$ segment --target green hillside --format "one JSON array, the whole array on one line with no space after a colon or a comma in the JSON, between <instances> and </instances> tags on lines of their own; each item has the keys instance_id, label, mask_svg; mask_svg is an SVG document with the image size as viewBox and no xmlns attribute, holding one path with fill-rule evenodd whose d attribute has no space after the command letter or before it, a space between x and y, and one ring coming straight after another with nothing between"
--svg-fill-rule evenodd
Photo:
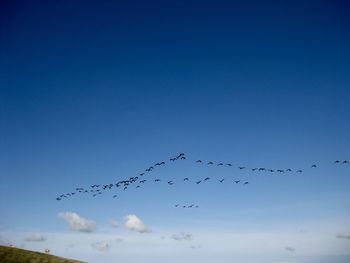
<instances>
[{"instance_id":1,"label":"green hillside","mask_svg":"<svg viewBox=\"0 0 350 263\"><path fill-rule=\"evenodd\" d=\"M12 247L0 246L0 262L3 263L83 263L82 261L72 260L50 255L43 253L30 251L22 249L14 248Z\"/></svg>"}]
</instances>

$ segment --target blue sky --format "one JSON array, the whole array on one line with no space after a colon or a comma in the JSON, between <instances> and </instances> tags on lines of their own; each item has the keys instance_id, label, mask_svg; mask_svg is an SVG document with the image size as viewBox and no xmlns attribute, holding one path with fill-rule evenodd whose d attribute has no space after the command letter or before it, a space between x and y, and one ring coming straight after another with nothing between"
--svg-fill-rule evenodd
<instances>
[{"instance_id":1,"label":"blue sky","mask_svg":"<svg viewBox=\"0 0 350 263\"><path fill-rule=\"evenodd\" d=\"M165 1L98 3L94 1L75 2L18 1L1 5L0 122L0 230L1 242L38 250L48 247L59 255L79 258L92 262L106 262L119 257L128 262L168 262L175 254L182 253L184 262L191 262L201 255L202 262L210 262L220 254L220 262L262 262L320 262L334 256L332 262L344 262L349 259L350 164L334 165L335 160L349 160L350 68L349 5L342 1L282 1L228 3L220 1ZM96 183L105 184L135 176L157 161L167 161L166 165L149 174L144 187L119 193L115 190L97 197L82 195L56 202L56 195ZM304 169L302 174L280 175L239 170L240 165L250 167L265 167L273 169ZM136 215L150 232L140 233L124 226L127 215ZM85 227L86 219L94 222L96 229L86 234L83 229L69 228L66 223L80 221ZM211 167L195 164L197 159L216 162L232 163L233 167ZM186 153L187 160L170 163L168 159L181 152ZM175 203L200 205L199 209L174 209ZM190 232L191 240L176 240L173 235ZM192 181L212 177L206 184L195 185ZM248 186L233 184L234 179L250 182ZM61 215L69 211L79 216L72 219ZM96 250L96 243L109 246L105 251ZM109 224L112 219L119 221L115 229ZM28 235L45 237L35 242ZM156 178L162 178L162 184L151 183ZM166 180L174 180L176 185L168 186ZM188 184L182 181L185 176L192 180ZM136 251L143 257L138 258L131 255ZM309 168L314 162L318 167L314 169ZM226 183L217 182L224 177Z\"/></svg>"}]
</instances>

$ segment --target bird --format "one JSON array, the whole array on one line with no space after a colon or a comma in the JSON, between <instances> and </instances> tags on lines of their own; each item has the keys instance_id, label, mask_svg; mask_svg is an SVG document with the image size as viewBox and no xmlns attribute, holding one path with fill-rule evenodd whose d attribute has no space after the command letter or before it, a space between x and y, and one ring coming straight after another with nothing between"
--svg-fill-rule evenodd
<instances>
[{"instance_id":1,"label":"bird","mask_svg":"<svg viewBox=\"0 0 350 263\"><path fill-rule=\"evenodd\" d=\"M288 172L291 172L293 170L289 168L285 170Z\"/></svg>"},{"instance_id":2,"label":"bird","mask_svg":"<svg viewBox=\"0 0 350 263\"><path fill-rule=\"evenodd\" d=\"M245 167L241 167L243 166L237 168L241 169L239 170L245 169Z\"/></svg>"},{"instance_id":3,"label":"bird","mask_svg":"<svg viewBox=\"0 0 350 263\"><path fill-rule=\"evenodd\" d=\"M302 170L298 170L295 172L300 173L302 172Z\"/></svg>"},{"instance_id":4,"label":"bird","mask_svg":"<svg viewBox=\"0 0 350 263\"><path fill-rule=\"evenodd\" d=\"M230 163L225 164L228 166L232 166L232 164Z\"/></svg>"},{"instance_id":5,"label":"bird","mask_svg":"<svg viewBox=\"0 0 350 263\"><path fill-rule=\"evenodd\" d=\"M220 183L224 183L222 182L226 179L222 178L224 179L219 180Z\"/></svg>"},{"instance_id":6,"label":"bird","mask_svg":"<svg viewBox=\"0 0 350 263\"><path fill-rule=\"evenodd\" d=\"M160 182L162 180L158 179L153 180L156 182Z\"/></svg>"},{"instance_id":7,"label":"bird","mask_svg":"<svg viewBox=\"0 0 350 263\"><path fill-rule=\"evenodd\" d=\"M143 173L138 174L141 176L142 176L145 174Z\"/></svg>"},{"instance_id":8,"label":"bird","mask_svg":"<svg viewBox=\"0 0 350 263\"><path fill-rule=\"evenodd\" d=\"M118 195L113 195L113 198L116 198L117 196Z\"/></svg>"},{"instance_id":9,"label":"bird","mask_svg":"<svg viewBox=\"0 0 350 263\"><path fill-rule=\"evenodd\" d=\"M179 205L180 204L176 204L175 207L178 207Z\"/></svg>"},{"instance_id":10,"label":"bird","mask_svg":"<svg viewBox=\"0 0 350 263\"><path fill-rule=\"evenodd\" d=\"M265 171L267 169L263 168L259 168L259 171Z\"/></svg>"},{"instance_id":11,"label":"bird","mask_svg":"<svg viewBox=\"0 0 350 263\"><path fill-rule=\"evenodd\" d=\"M206 164L210 165L215 164L211 161L210 161Z\"/></svg>"},{"instance_id":12,"label":"bird","mask_svg":"<svg viewBox=\"0 0 350 263\"><path fill-rule=\"evenodd\" d=\"M224 164L222 163L218 163L217 166L222 166Z\"/></svg>"},{"instance_id":13,"label":"bird","mask_svg":"<svg viewBox=\"0 0 350 263\"><path fill-rule=\"evenodd\" d=\"M62 199L58 197L57 196L56 200L59 201Z\"/></svg>"},{"instance_id":14,"label":"bird","mask_svg":"<svg viewBox=\"0 0 350 263\"><path fill-rule=\"evenodd\" d=\"M187 207L190 208L191 208L195 205L193 204L192 204Z\"/></svg>"},{"instance_id":15,"label":"bird","mask_svg":"<svg viewBox=\"0 0 350 263\"><path fill-rule=\"evenodd\" d=\"M314 164L310 167L312 168L316 168L317 167L316 164Z\"/></svg>"},{"instance_id":16,"label":"bird","mask_svg":"<svg viewBox=\"0 0 350 263\"><path fill-rule=\"evenodd\" d=\"M187 158L184 156L183 156L179 159L184 160Z\"/></svg>"},{"instance_id":17,"label":"bird","mask_svg":"<svg viewBox=\"0 0 350 263\"><path fill-rule=\"evenodd\" d=\"M145 180L141 180L140 183L145 183L147 181Z\"/></svg>"},{"instance_id":18,"label":"bird","mask_svg":"<svg viewBox=\"0 0 350 263\"><path fill-rule=\"evenodd\" d=\"M196 184L200 184L201 183L201 179L200 181L197 181Z\"/></svg>"},{"instance_id":19,"label":"bird","mask_svg":"<svg viewBox=\"0 0 350 263\"><path fill-rule=\"evenodd\" d=\"M237 184L242 180L237 180L233 182L237 183L235 184Z\"/></svg>"},{"instance_id":20,"label":"bird","mask_svg":"<svg viewBox=\"0 0 350 263\"><path fill-rule=\"evenodd\" d=\"M343 163L344 164L350 163L348 160L344 160Z\"/></svg>"},{"instance_id":21,"label":"bird","mask_svg":"<svg viewBox=\"0 0 350 263\"><path fill-rule=\"evenodd\" d=\"M188 206L184 205L183 208L186 208Z\"/></svg>"},{"instance_id":22,"label":"bird","mask_svg":"<svg viewBox=\"0 0 350 263\"><path fill-rule=\"evenodd\" d=\"M168 182L169 185L173 185L174 184L173 181L168 181Z\"/></svg>"},{"instance_id":23,"label":"bird","mask_svg":"<svg viewBox=\"0 0 350 263\"><path fill-rule=\"evenodd\" d=\"M339 162L341 161L337 160L333 163L341 163Z\"/></svg>"},{"instance_id":24,"label":"bird","mask_svg":"<svg viewBox=\"0 0 350 263\"><path fill-rule=\"evenodd\" d=\"M196 163L202 163L202 161L201 160L197 160Z\"/></svg>"},{"instance_id":25,"label":"bird","mask_svg":"<svg viewBox=\"0 0 350 263\"><path fill-rule=\"evenodd\" d=\"M177 160L175 159L177 158L171 158L168 160L173 161Z\"/></svg>"},{"instance_id":26,"label":"bird","mask_svg":"<svg viewBox=\"0 0 350 263\"><path fill-rule=\"evenodd\" d=\"M252 168L252 171L254 171L258 170L258 168Z\"/></svg>"},{"instance_id":27,"label":"bird","mask_svg":"<svg viewBox=\"0 0 350 263\"><path fill-rule=\"evenodd\" d=\"M206 181L210 179L210 177L207 177L203 180Z\"/></svg>"},{"instance_id":28,"label":"bird","mask_svg":"<svg viewBox=\"0 0 350 263\"><path fill-rule=\"evenodd\" d=\"M189 181L189 178L185 178L182 180L186 181Z\"/></svg>"},{"instance_id":29,"label":"bird","mask_svg":"<svg viewBox=\"0 0 350 263\"><path fill-rule=\"evenodd\" d=\"M249 182L244 182L243 185L245 185L249 184Z\"/></svg>"},{"instance_id":30,"label":"bird","mask_svg":"<svg viewBox=\"0 0 350 263\"><path fill-rule=\"evenodd\" d=\"M136 188L140 188L140 185L137 185Z\"/></svg>"},{"instance_id":31,"label":"bird","mask_svg":"<svg viewBox=\"0 0 350 263\"><path fill-rule=\"evenodd\" d=\"M284 171L285 170L278 169L277 172L283 173Z\"/></svg>"},{"instance_id":32,"label":"bird","mask_svg":"<svg viewBox=\"0 0 350 263\"><path fill-rule=\"evenodd\" d=\"M269 169L269 172L274 172L274 170L273 169Z\"/></svg>"}]
</instances>

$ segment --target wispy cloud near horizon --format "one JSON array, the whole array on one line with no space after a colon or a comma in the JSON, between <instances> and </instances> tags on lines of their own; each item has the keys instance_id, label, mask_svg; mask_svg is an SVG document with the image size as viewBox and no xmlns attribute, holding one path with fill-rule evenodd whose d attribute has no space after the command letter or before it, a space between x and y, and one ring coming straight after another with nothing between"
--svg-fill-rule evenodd
<instances>
[{"instance_id":1,"label":"wispy cloud near horizon","mask_svg":"<svg viewBox=\"0 0 350 263\"><path fill-rule=\"evenodd\" d=\"M62 219L68 223L69 227L72 231L87 232L89 233L95 231L96 228L96 224L93 220L89 220L84 218L80 216L76 213L72 212L63 212L65 213L60 213L59 212L58 217Z\"/></svg>"}]
</instances>

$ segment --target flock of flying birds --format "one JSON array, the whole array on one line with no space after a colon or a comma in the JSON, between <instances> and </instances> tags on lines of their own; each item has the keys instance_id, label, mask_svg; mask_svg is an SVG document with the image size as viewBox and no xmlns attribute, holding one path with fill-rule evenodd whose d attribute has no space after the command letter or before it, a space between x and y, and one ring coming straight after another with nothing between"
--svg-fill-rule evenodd
<instances>
[{"instance_id":1,"label":"flock of flying birds","mask_svg":"<svg viewBox=\"0 0 350 263\"><path fill-rule=\"evenodd\" d=\"M162 161L150 166L136 176L130 177L127 179L118 181L114 183L102 184L93 184L86 188L82 187L75 188L75 191L62 194L56 197L56 200L59 201L63 199L69 198L77 194L90 194L94 197L102 194L108 190L115 188L120 188L124 190L124 191L133 187L137 188L141 188L143 184L149 181L144 177L158 167L165 165L166 161ZM301 173L304 171L300 169L294 170L290 168L284 169L271 169L263 167L256 167L250 168L243 166L237 166L237 169L242 170L246 169L253 172L284 173ZM211 161L204 161L199 159L194 162L198 165L215 166L222 166L233 167L233 164L229 163L225 163L221 162L215 163ZM184 153L181 153L169 159L169 163L170 162L180 161L188 159ZM184 205L176 204L175 207L178 208L199 208L199 205L192 204L190 205ZM209 177L206 177L200 180L194 180L194 184L198 185L213 179ZM249 181L234 179L233 183L237 184L241 184L244 186L249 184ZM343 161L337 160L333 163L338 164L350 164L350 161L346 160ZM170 180L166 180L166 184L170 186L174 185L176 181ZM159 183L164 180L157 178L152 180L155 183ZM191 182L192 180L187 177L181 179L185 182ZM217 179L219 183L223 183L225 181L225 177L221 179ZM317 168L317 164L312 164L310 168ZM116 198L119 196L115 194L111 197Z\"/></svg>"}]
</instances>

